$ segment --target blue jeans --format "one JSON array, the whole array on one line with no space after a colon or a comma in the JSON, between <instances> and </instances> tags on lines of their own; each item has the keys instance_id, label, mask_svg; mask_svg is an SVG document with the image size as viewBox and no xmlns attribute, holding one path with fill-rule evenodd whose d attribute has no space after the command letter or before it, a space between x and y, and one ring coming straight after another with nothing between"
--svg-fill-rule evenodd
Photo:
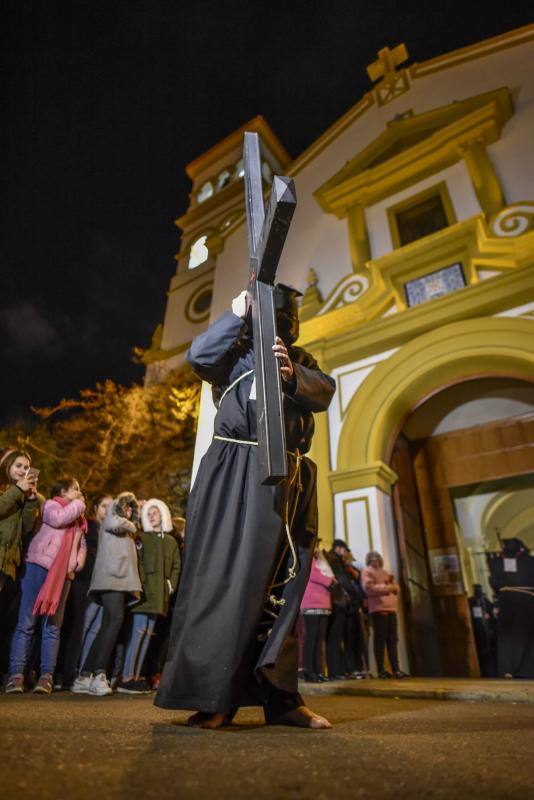
<instances>
[{"instance_id":1,"label":"blue jeans","mask_svg":"<svg viewBox=\"0 0 534 800\"><path fill-rule=\"evenodd\" d=\"M129 641L127 646L123 671L123 679L137 678L141 673L150 641L151 638L154 634L154 630L157 614L146 614L133 612L132 617L132 629Z\"/></svg>"},{"instance_id":2,"label":"blue jeans","mask_svg":"<svg viewBox=\"0 0 534 800\"><path fill-rule=\"evenodd\" d=\"M46 569L36 564L28 563L21 585L21 600L17 625L12 638L10 656L9 675L23 674L26 667L35 630L42 618L40 673L54 674L60 643L60 634L66 600L70 586L70 581L66 581L57 612L54 616L34 616L33 608L39 592L48 574Z\"/></svg>"},{"instance_id":3,"label":"blue jeans","mask_svg":"<svg viewBox=\"0 0 534 800\"><path fill-rule=\"evenodd\" d=\"M80 672L83 670L84 663L95 639L102 625L103 613L103 607L95 602L91 602L87 608L85 613L82 649L78 666Z\"/></svg>"}]
</instances>

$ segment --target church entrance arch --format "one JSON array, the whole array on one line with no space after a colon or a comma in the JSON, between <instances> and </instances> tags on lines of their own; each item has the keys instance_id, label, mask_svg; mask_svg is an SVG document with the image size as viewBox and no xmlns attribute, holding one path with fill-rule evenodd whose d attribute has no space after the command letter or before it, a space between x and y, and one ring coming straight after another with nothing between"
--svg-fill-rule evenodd
<instances>
[{"instance_id":1,"label":"church entrance arch","mask_svg":"<svg viewBox=\"0 0 534 800\"><path fill-rule=\"evenodd\" d=\"M462 544L453 495L454 490L469 494L469 485L511 478L515 475L534 474L534 383L534 325L528 320L510 318L487 318L454 323L412 341L375 369L353 399L341 436L337 468L355 474L378 464L386 465L393 478L391 489L400 575L403 587L405 643L414 675L478 676L480 670L468 599L473 581L468 545ZM531 409L525 400L524 414L517 414L522 392L532 398ZM488 418L477 416L476 399L491 410ZM450 431L446 423L430 426L430 417L449 419ZM417 427L426 416L427 429Z\"/></svg>"}]
</instances>

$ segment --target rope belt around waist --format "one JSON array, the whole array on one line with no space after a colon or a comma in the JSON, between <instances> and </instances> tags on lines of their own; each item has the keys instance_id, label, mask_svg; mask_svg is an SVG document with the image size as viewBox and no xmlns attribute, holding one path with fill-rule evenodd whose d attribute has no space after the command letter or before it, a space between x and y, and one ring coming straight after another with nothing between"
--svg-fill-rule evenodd
<instances>
[{"instance_id":1,"label":"rope belt around waist","mask_svg":"<svg viewBox=\"0 0 534 800\"><path fill-rule=\"evenodd\" d=\"M258 446L258 441L241 440L233 438L226 437L218 435L214 435L212 438L217 440L245 445Z\"/></svg>"},{"instance_id":2,"label":"rope belt around waist","mask_svg":"<svg viewBox=\"0 0 534 800\"><path fill-rule=\"evenodd\" d=\"M214 435L213 439L220 441L239 444L243 445L258 446L258 442L251 440L242 440L234 438L218 435ZM300 453L298 449L294 451L286 450L286 453L299 461L303 459L304 455Z\"/></svg>"},{"instance_id":3,"label":"rope belt around waist","mask_svg":"<svg viewBox=\"0 0 534 800\"><path fill-rule=\"evenodd\" d=\"M526 594L534 598L534 587L526 586L520 586L516 587L508 586L500 588L500 592L510 592Z\"/></svg>"}]
</instances>

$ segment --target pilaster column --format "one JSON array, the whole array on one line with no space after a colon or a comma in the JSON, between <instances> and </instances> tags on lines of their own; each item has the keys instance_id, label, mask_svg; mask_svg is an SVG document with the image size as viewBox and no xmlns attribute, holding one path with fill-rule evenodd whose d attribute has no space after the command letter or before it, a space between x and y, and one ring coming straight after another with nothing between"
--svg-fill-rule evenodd
<instances>
[{"instance_id":1,"label":"pilaster column","mask_svg":"<svg viewBox=\"0 0 534 800\"><path fill-rule=\"evenodd\" d=\"M329 480L330 468L330 440L328 418L327 411L314 415L315 430L310 451L310 456L317 465L317 494L319 521L318 528L319 535L327 546L334 538L334 514L333 497ZM321 368L328 372L322 352L314 347L314 355L317 359ZM334 397L332 402L336 402L338 398Z\"/></svg>"},{"instance_id":2,"label":"pilaster column","mask_svg":"<svg viewBox=\"0 0 534 800\"><path fill-rule=\"evenodd\" d=\"M371 255L366 222L364 205L356 204L347 209L347 218L349 233L349 239L351 258L354 270L359 271L363 270L367 261L371 260Z\"/></svg>"},{"instance_id":3,"label":"pilaster column","mask_svg":"<svg viewBox=\"0 0 534 800\"><path fill-rule=\"evenodd\" d=\"M460 152L466 163L473 186L481 207L488 218L499 211L506 204L500 183L483 141L477 140L461 148Z\"/></svg>"}]
</instances>

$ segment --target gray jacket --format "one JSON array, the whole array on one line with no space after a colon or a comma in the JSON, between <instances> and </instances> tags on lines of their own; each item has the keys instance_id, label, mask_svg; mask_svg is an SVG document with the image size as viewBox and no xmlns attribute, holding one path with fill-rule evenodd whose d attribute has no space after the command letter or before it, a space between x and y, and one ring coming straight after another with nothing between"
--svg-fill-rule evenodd
<instances>
[{"instance_id":1,"label":"gray jacket","mask_svg":"<svg viewBox=\"0 0 534 800\"><path fill-rule=\"evenodd\" d=\"M135 596L140 596L142 589L138 568L137 551L134 538L136 527L131 521L116 514L111 506L100 528L97 554L88 595L93 600L99 603L99 593L103 591L119 591L131 593Z\"/></svg>"}]
</instances>

